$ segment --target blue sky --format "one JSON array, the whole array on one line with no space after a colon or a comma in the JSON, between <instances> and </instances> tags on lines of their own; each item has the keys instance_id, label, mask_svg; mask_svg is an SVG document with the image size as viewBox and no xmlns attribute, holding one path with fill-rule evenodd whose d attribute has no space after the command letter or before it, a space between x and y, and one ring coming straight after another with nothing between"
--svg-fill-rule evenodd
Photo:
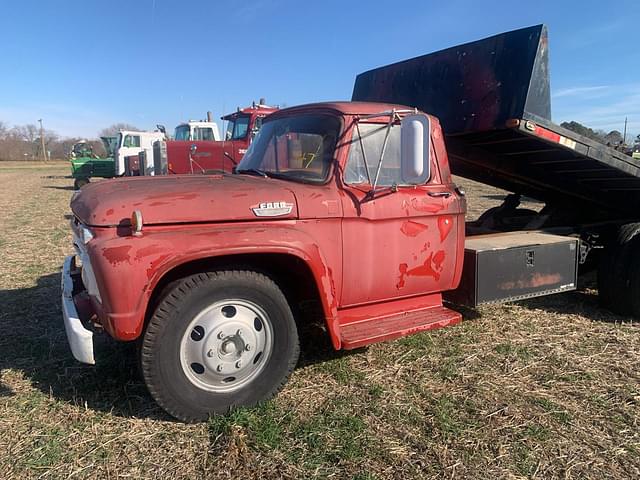
<instances>
[{"instance_id":1,"label":"blue sky","mask_svg":"<svg viewBox=\"0 0 640 480\"><path fill-rule=\"evenodd\" d=\"M636 0L528 1L344 1L298 2L287 0L262 0L237 2L142 0L125 2L0 0L0 120L12 124L34 123L42 117L46 127L66 136L95 136L99 130L115 122L127 122L146 129L162 122L171 129L182 120L203 117L208 109L217 117L264 96L270 104L292 105L314 101L350 98L355 74L371 68L517 28L543 23L549 26L553 121L576 120L594 128L622 130L625 116L629 117L629 131L640 134L640 2Z\"/></svg>"}]
</instances>

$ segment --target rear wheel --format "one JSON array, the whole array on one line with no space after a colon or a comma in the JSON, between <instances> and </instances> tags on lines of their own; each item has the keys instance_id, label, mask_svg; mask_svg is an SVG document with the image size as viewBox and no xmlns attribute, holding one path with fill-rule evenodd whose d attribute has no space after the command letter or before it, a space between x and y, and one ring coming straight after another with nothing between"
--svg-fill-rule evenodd
<instances>
[{"instance_id":1,"label":"rear wheel","mask_svg":"<svg viewBox=\"0 0 640 480\"><path fill-rule=\"evenodd\" d=\"M624 315L640 316L640 302L637 298L640 294L640 257L640 223L632 223L621 226L605 248L601 256L598 271L598 283L599 297L602 304L614 312Z\"/></svg>"},{"instance_id":2,"label":"rear wheel","mask_svg":"<svg viewBox=\"0 0 640 480\"><path fill-rule=\"evenodd\" d=\"M223 271L192 275L175 283L160 302L145 331L141 351L141 366L145 381L153 397L169 414L183 421L205 420L210 413L225 413L235 406L251 406L274 395L285 382L296 364L299 352L298 338L294 319L286 299L276 284L266 276L253 271Z\"/></svg>"}]
</instances>

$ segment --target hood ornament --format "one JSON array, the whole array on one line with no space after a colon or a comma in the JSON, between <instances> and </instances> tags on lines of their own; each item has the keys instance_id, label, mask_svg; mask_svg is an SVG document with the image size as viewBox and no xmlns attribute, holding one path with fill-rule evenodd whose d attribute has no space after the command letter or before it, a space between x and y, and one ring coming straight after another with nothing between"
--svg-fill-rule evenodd
<instances>
[{"instance_id":1,"label":"hood ornament","mask_svg":"<svg viewBox=\"0 0 640 480\"><path fill-rule=\"evenodd\" d=\"M280 202L265 202L261 203L256 207L252 207L252 210L255 215L259 217L273 217L286 215L290 214L293 208L293 204L282 201Z\"/></svg>"}]
</instances>

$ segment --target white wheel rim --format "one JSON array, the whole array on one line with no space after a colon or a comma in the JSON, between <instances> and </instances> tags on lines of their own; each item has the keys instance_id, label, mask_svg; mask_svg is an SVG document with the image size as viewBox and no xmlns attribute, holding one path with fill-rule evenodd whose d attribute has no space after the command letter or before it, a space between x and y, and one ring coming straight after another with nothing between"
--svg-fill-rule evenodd
<instances>
[{"instance_id":1,"label":"white wheel rim","mask_svg":"<svg viewBox=\"0 0 640 480\"><path fill-rule=\"evenodd\" d=\"M182 338L180 346L180 360L183 371L191 383L201 389L214 392L230 392L240 389L259 375L270 358L273 346L273 336L271 322L263 309L252 302L236 299L230 299L217 302L203 309L189 324Z\"/></svg>"}]
</instances>

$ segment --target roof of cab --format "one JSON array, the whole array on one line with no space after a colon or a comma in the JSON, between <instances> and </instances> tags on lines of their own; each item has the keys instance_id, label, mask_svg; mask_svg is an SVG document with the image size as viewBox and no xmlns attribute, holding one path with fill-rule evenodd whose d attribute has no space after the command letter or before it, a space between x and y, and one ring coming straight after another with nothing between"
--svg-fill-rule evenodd
<instances>
[{"instance_id":1,"label":"roof of cab","mask_svg":"<svg viewBox=\"0 0 640 480\"><path fill-rule=\"evenodd\" d=\"M351 115L362 115L373 114L394 109L399 110L406 110L412 108L404 105L372 102L331 101L330 102L322 102L306 104L285 108L275 113L273 116L290 113L296 111L317 110L319 109L332 110L340 114Z\"/></svg>"}]
</instances>

